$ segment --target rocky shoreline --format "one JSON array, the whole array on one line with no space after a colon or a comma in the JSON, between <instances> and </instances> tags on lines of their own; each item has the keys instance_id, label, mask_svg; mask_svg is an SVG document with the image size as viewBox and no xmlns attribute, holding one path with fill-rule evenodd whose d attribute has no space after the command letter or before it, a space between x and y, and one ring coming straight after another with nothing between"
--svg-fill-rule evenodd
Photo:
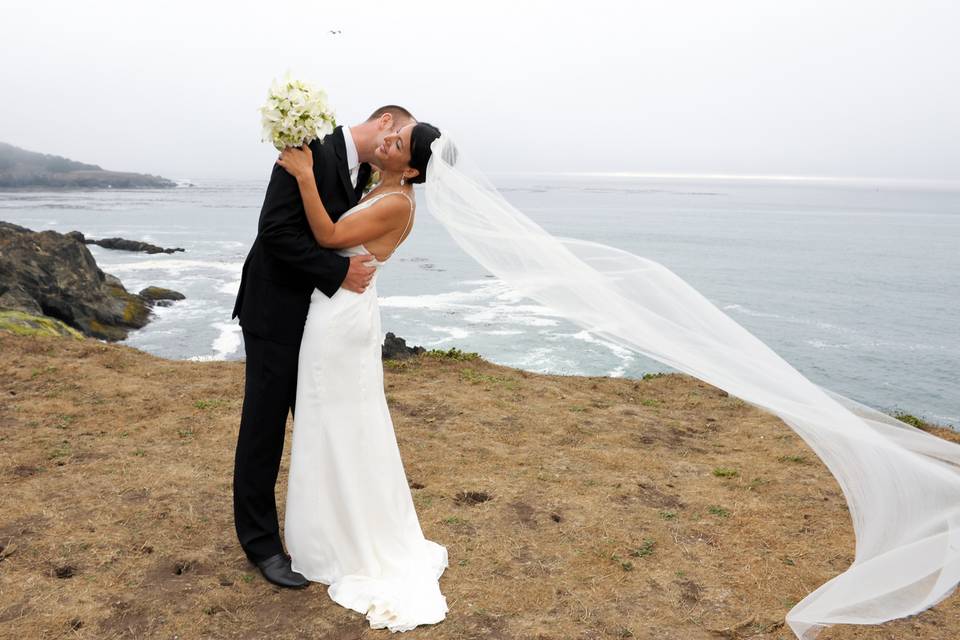
<instances>
[{"instance_id":1,"label":"rocky shoreline","mask_svg":"<svg viewBox=\"0 0 960 640\"><path fill-rule=\"evenodd\" d=\"M38 232L6 222L0 222L0 320L3 324L23 326L24 319L16 313L46 317L51 327L60 323L85 335L110 341L124 340L129 331L144 327L151 320L151 307L185 298L178 292L149 286L139 293L129 293L118 278L102 271L82 240L82 233L64 234L53 231Z\"/></svg>"}]
</instances>

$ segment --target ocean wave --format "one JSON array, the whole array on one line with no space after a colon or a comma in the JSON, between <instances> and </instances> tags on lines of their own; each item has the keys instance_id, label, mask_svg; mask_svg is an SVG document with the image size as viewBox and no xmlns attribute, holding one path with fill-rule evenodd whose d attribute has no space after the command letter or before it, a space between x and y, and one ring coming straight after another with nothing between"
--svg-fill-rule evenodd
<instances>
[{"instance_id":1,"label":"ocean wave","mask_svg":"<svg viewBox=\"0 0 960 640\"><path fill-rule=\"evenodd\" d=\"M850 348L850 344L837 344L829 343L819 340L814 339L805 340L805 343L818 349L846 349Z\"/></svg>"},{"instance_id":2,"label":"ocean wave","mask_svg":"<svg viewBox=\"0 0 960 640\"><path fill-rule=\"evenodd\" d=\"M238 293L241 282L241 280L235 280L228 282L221 285L217 288L217 291L234 296Z\"/></svg>"},{"instance_id":3,"label":"ocean wave","mask_svg":"<svg viewBox=\"0 0 960 640\"><path fill-rule=\"evenodd\" d=\"M237 352L241 345L241 327L236 323L231 323L217 322L210 325L221 332L212 344L215 354L218 358L222 359Z\"/></svg>"},{"instance_id":4,"label":"ocean wave","mask_svg":"<svg viewBox=\"0 0 960 640\"><path fill-rule=\"evenodd\" d=\"M218 270L238 275L242 272L243 262L235 262L176 259L165 260L161 259L148 259L143 261L108 264L103 265L111 272L125 273L129 272L153 270L175 272L179 273L186 270L209 269Z\"/></svg>"},{"instance_id":5,"label":"ocean wave","mask_svg":"<svg viewBox=\"0 0 960 640\"><path fill-rule=\"evenodd\" d=\"M435 340L426 342L426 346L436 346L456 340L461 340L470 336L472 332L461 327L451 326L428 326L428 329L436 333L447 333L445 337Z\"/></svg>"},{"instance_id":6,"label":"ocean wave","mask_svg":"<svg viewBox=\"0 0 960 640\"><path fill-rule=\"evenodd\" d=\"M817 328L832 330L847 333L856 333L853 329L818 320L812 319L802 318L794 316L786 316L774 313L759 311L754 310L739 304L729 304L722 307L725 310L735 311L744 315L753 317L773 319L791 323L819 327Z\"/></svg>"},{"instance_id":7,"label":"ocean wave","mask_svg":"<svg viewBox=\"0 0 960 640\"><path fill-rule=\"evenodd\" d=\"M399 309L446 313L458 316L464 323L479 325L493 325L506 324L539 327L558 326L558 314L544 306L521 303L526 299L499 281L485 280L463 281L461 284L479 284L474 289L453 291L437 294L426 294L411 296L389 296L378 299L380 306L391 309Z\"/></svg>"}]
</instances>

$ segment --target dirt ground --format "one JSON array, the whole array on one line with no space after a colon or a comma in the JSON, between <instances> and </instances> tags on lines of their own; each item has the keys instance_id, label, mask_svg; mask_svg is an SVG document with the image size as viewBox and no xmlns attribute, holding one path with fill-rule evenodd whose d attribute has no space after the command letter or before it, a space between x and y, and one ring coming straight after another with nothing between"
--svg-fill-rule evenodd
<instances>
[{"instance_id":1,"label":"dirt ground","mask_svg":"<svg viewBox=\"0 0 960 640\"><path fill-rule=\"evenodd\" d=\"M406 470L424 533L449 549L450 565L439 582L451 609L443 622L406 632L405 637L429 639L792 639L782 618L794 603L848 566L853 557L853 535L843 497L828 471L797 436L778 419L695 379L672 374L643 380L537 375L473 359L421 356L407 362L386 362L387 393ZM247 562L234 536L231 490L233 455L242 397L243 365L238 362L175 362L90 339L20 336L0 331L0 637L21 640L63 638L307 638L333 640L398 637L386 630L370 630L363 616L333 604L321 583L296 592L273 587ZM952 639L960 637L960 596L955 594L918 616L872 627L833 626L818 639ZM288 458L286 453L277 492L282 515ZM956 432L938 430L936 434L960 441Z\"/></svg>"}]
</instances>

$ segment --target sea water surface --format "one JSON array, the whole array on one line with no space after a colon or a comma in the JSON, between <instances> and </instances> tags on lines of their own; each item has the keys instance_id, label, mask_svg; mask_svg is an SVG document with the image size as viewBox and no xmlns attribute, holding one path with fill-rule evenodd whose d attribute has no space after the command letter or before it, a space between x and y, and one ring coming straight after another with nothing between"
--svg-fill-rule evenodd
<instances>
[{"instance_id":1,"label":"sea water surface","mask_svg":"<svg viewBox=\"0 0 960 640\"><path fill-rule=\"evenodd\" d=\"M960 427L960 393L956 383L960 362L960 188L860 181L820 181L530 175L493 178L504 197L553 234L602 242L657 261L679 275L815 382L881 410L904 411ZM119 277L131 292L152 284L184 292L186 300L156 309L153 322L130 335L126 344L163 357L178 359L238 359L244 356L240 328L230 317L244 259L254 238L266 179L199 182L175 189L36 192L0 192L0 218L35 230L80 231L92 238L120 237L187 249L183 253L151 255L89 247L102 269ZM415 231L383 268L377 280L385 330L406 338L409 344L476 351L491 361L536 372L633 377L668 368L597 338L514 293L465 255L430 215L420 192Z\"/></svg>"}]
</instances>

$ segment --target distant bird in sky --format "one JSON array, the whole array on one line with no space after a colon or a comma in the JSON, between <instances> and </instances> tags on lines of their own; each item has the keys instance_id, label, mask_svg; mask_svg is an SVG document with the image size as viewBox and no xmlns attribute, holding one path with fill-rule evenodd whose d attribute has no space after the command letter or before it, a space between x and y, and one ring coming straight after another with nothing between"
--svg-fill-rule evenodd
<instances>
[{"instance_id":1,"label":"distant bird in sky","mask_svg":"<svg viewBox=\"0 0 960 640\"><path fill-rule=\"evenodd\" d=\"M329 33L333 35L336 35L341 34L341 30L329 30Z\"/></svg>"}]
</instances>

